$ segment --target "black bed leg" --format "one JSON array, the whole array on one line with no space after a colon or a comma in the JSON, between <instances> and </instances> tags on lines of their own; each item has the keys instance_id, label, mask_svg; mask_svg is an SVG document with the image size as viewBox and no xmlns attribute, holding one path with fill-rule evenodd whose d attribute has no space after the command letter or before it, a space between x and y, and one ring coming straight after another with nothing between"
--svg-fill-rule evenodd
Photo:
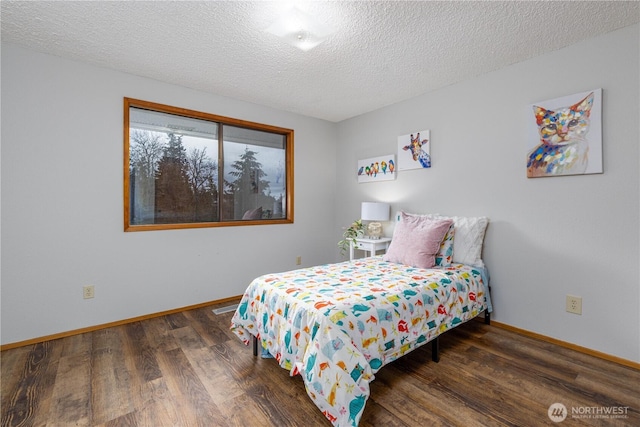
<instances>
[{"instance_id":1,"label":"black bed leg","mask_svg":"<svg viewBox=\"0 0 640 427\"><path fill-rule=\"evenodd\" d=\"M436 337L432 342L432 360L437 363L439 362L439 337Z\"/></svg>"},{"instance_id":2,"label":"black bed leg","mask_svg":"<svg viewBox=\"0 0 640 427\"><path fill-rule=\"evenodd\" d=\"M254 336L253 339L253 355L256 356L258 355L258 340L257 336Z\"/></svg>"},{"instance_id":3,"label":"black bed leg","mask_svg":"<svg viewBox=\"0 0 640 427\"><path fill-rule=\"evenodd\" d=\"M487 307L485 310L484 321L485 324L490 325L490 314ZM488 288L489 292L489 296L491 293L491 287L489 284Z\"/></svg>"}]
</instances>

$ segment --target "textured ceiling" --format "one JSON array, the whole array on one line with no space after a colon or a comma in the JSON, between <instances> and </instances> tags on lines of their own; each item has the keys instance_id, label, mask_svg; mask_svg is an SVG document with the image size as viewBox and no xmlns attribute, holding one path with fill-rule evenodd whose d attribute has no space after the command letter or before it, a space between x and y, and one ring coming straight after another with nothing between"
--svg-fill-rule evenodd
<instances>
[{"instance_id":1,"label":"textured ceiling","mask_svg":"<svg viewBox=\"0 0 640 427\"><path fill-rule=\"evenodd\" d=\"M640 21L640 2L539 2L467 2L297 1L297 7L338 30L326 41L310 51L301 51L264 31L292 2L237 1L73 2L58 1L22 2L2 0L1 5L1 40L56 55L229 97L332 121L339 121L551 51Z\"/></svg>"}]
</instances>

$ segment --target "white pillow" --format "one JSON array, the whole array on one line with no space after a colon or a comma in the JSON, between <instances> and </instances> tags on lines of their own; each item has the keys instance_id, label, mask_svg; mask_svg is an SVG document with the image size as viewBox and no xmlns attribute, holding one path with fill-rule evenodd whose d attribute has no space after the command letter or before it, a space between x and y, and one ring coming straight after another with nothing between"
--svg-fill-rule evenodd
<instances>
[{"instance_id":1,"label":"white pillow","mask_svg":"<svg viewBox=\"0 0 640 427\"><path fill-rule=\"evenodd\" d=\"M455 232L453 246L453 262L461 263L478 267L485 267L482 258L482 251L484 238L487 226L489 221L487 217L450 217L454 222Z\"/></svg>"}]
</instances>

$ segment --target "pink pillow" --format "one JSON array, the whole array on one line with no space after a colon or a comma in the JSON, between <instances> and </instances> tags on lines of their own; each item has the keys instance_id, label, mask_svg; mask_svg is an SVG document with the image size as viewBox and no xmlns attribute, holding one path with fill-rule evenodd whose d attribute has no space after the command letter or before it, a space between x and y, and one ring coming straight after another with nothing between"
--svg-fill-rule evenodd
<instances>
[{"instance_id":1,"label":"pink pillow","mask_svg":"<svg viewBox=\"0 0 640 427\"><path fill-rule=\"evenodd\" d=\"M390 246L383 258L385 261L399 263L421 268L432 268L435 264L435 255L439 250L441 244L446 234L453 222L451 219L437 219L408 215L401 211L402 219L397 223Z\"/></svg>"}]
</instances>

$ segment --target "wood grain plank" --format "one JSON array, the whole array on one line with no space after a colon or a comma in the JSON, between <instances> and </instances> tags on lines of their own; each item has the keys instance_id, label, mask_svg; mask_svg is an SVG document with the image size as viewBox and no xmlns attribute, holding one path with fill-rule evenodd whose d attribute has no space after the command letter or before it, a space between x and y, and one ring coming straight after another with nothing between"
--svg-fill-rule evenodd
<instances>
[{"instance_id":1,"label":"wood grain plank","mask_svg":"<svg viewBox=\"0 0 640 427\"><path fill-rule=\"evenodd\" d=\"M19 388L24 380L23 369L28 359L31 346L25 346L0 353L0 366L2 370L2 381L0 381L0 404L4 415L4 409L10 407L12 397L15 390Z\"/></svg>"},{"instance_id":2,"label":"wood grain plank","mask_svg":"<svg viewBox=\"0 0 640 427\"><path fill-rule=\"evenodd\" d=\"M64 347L63 342L58 340L51 343L53 347L49 355L49 362L44 374L43 380L40 384L40 394L38 408L33 419L33 426L44 426L48 422L49 414L55 404L53 400L53 392L55 385L56 375L59 365L59 359Z\"/></svg>"},{"instance_id":3,"label":"wood grain plank","mask_svg":"<svg viewBox=\"0 0 640 427\"><path fill-rule=\"evenodd\" d=\"M140 322L137 322L122 326L125 333L123 344L125 348L125 360L130 361L129 371L135 373L139 383L145 383L160 378L162 374L156 359L154 350L151 346L147 338L144 328Z\"/></svg>"},{"instance_id":4,"label":"wood grain plank","mask_svg":"<svg viewBox=\"0 0 640 427\"><path fill-rule=\"evenodd\" d=\"M50 398L55 380L55 372L57 368L58 359L61 352L61 347L59 341L52 341L32 345L20 372L21 380L14 389L9 392L6 400L7 406L3 407L1 423L2 426L31 426L43 414L47 413L49 409Z\"/></svg>"},{"instance_id":5,"label":"wood grain plank","mask_svg":"<svg viewBox=\"0 0 640 427\"><path fill-rule=\"evenodd\" d=\"M101 427L137 427L138 425L137 419L135 413L127 413L116 418L99 425Z\"/></svg>"},{"instance_id":6,"label":"wood grain plank","mask_svg":"<svg viewBox=\"0 0 640 427\"><path fill-rule=\"evenodd\" d=\"M271 426L273 421L269 414L265 414L249 395L243 393L233 399L227 401L224 405L220 406L221 411L227 421L227 426L232 427L261 426Z\"/></svg>"},{"instance_id":7,"label":"wood grain plank","mask_svg":"<svg viewBox=\"0 0 640 427\"><path fill-rule=\"evenodd\" d=\"M190 364L188 359L180 348L159 354L158 361L166 379L168 390L177 402L177 406L181 421L178 425L193 426L202 426L225 425L225 420Z\"/></svg>"},{"instance_id":8,"label":"wood grain plank","mask_svg":"<svg viewBox=\"0 0 640 427\"><path fill-rule=\"evenodd\" d=\"M93 365L91 386L92 394L92 424L101 424L124 415L134 410L129 381L129 375L124 361L122 333L122 326L96 331L94 335L91 360Z\"/></svg>"},{"instance_id":9,"label":"wood grain plank","mask_svg":"<svg viewBox=\"0 0 640 427\"><path fill-rule=\"evenodd\" d=\"M47 424L56 425L64 425L87 426L91 425L91 374L90 351L73 355L61 357L58 366L52 398L53 403L48 415Z\"/></svg>"},{"instance_id":10,"label":"wood grain plank","mask_svg":"<svg viewBox=\"0 0 640 427\"><path fill-rule=\"evenodd\" d=\"M381 426L390 427L413 427L417 425L417 423L411 422L408 424L404 422L392 412L387 410L384 406L378 405L375 399L369 399L367 402L358 427L377 427ZM435 426L436 424L430 424Z\"/></svg>"},{"instance_id":11,"label":"wood grain plank","mask_svg":"<svg viewBox=\"0 0 640 427\"><path fill-rule=\"evenodd\" d=\"M210 348L203 348L199 349L187 349L183 351L189 361L195 372L202 382L212 400L217 406L221 408L227 405L229 400L237 399L244 394L244 390L231 376L226 373L225 365L221 363L216 357L216 353L212 352Z\"/></svg>"},{"instance_id":12,"label":"wood grain plank","mask_svg":"<svg viewBox=\"0 0 640 427\"><path fill-rule=\"evenodd\" d=\"M210 311L197 310L195 311L190 311L185 313L185 317L190 321L190 324L193 328L208 346L227 341L230 336L225 332L229 330L229 325L222 325L213 317L217 316ZM226 330L222 331L221 326Z\"/></svg>"},{"instance_id":13,"label":"wood grain plank","mask_svg":"<svg viewBox=\"0 0 640 427\"><path fill-rule=\"evenodd\" d=\"M179 406L169 391L164 378L159 378L145 384L144 387L150 398L137 412L138 426L181 426L181 416L179 413Z\"/></svg>"},{"instance_id":14,"label":"wood grain plank","mask_svg":"<svg viewBox=\"0 0 640 427\"><path fill-rule=\"evenodd\" d=\"M185 327L189 325L189 321L188 320L183 312L173 313L163 317L163 320L166 322L170 329L179 329Z\"/></svg>"},{"instance_id":15,"label":"wood grain plank","mask_svg":"<svg viewBox=\"0 0 640 427\"><path fill-rule=\"evenodd\" d=\"M176 341L179 345L181 349L198 349L207 347L207 344L203 338L190 326L186 326L184 327L175 329L171 331L171 333Z\"/></svg>"},{"instance_id":16,"label":"wood grain plank","mask_svg":"<svg viewBox=\"0 0 640 427\"><path fill-rule=\"evenodd\" d=\"M85 353L90 353L92 346L92 335L89 333L84 333L63 338L60 341L63 347L61 357L69 357L74 356Z\"/></svg>"},{"instance_id":17,"label":"wood grain plank","mask_svg":"<svg viewBox=\"0 0 640 427\"><path fill-rule=\"evenodd\" d=\"M141 323L145 332L145 335L150 346L152 349L160 351L167 351L179 348L179 344L175 340L171 332L172 330L164 317L150 319Z\"/></svg>"}]
</instances>

